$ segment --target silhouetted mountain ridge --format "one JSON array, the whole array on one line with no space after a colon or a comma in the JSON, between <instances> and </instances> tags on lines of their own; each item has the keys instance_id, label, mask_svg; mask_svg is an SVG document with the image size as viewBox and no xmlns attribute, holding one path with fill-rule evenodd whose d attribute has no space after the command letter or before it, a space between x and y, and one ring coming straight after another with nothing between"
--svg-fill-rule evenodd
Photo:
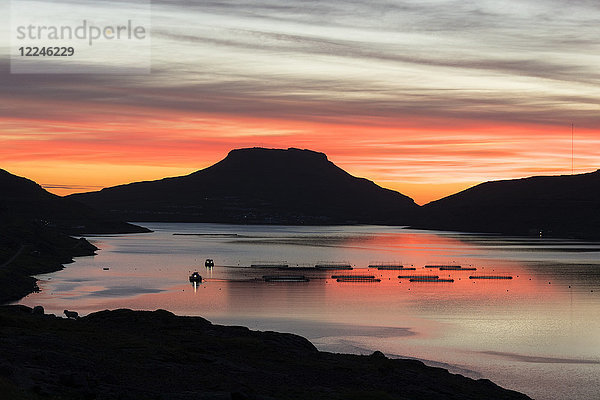
<instances>
[{"instance_id":1,"label":"silhouetted mountain ridge","mask_svg":"<svg viewBox=\"0 0 600 400\"><path fill-rule=\"evenodd\" d=\"M17 224L33 222L45 224L50 227L69 234L96 233L124 233L147 232L146 229L117 220L74 200L65 198L49 193L38 184L28 179L14 175L0 168L0 220L5 223Z\"/></svg>"},{"instance_id":2,"label":"silhouetted mountain ridge","mask_svg":"<svg viewBox=\"0 0 600 400\"><path fill-rule=\"evenodd\" d=\"M589 238L600 238L600 171L577 175L541 176L483 183L419 208L410 198L392 190L385 189L366 179L352 176L328 160L325 154L307 150L250 148L233 150L224 159L209 167L186 176L122 185L95 192L73 195L66 199L48 193L35 183L0 170L0 217L26 215L76 230L93 221L106 221L105 216L136 221L209 222L287 224L332 224L365 223L396 225L410 225L417 228L524 235ZM103 210L104 214L98 214L91 207ZM70 199L80 200L89 206L83 205Z\"/></svg>"},{"instance_id":3,"label":"silhouetted mountain ridge","mask_svg":"<svg viewBox=\"0 0 600 400\"><path fill-rule=\"evenodd\" d=\"M519 235L535 235L565 237L594 238L600 237L598 230L600 223L600 170L594 172L575 175L549 176L541 176L510 180L486 182L445 198L430 203L422 207L420 220L417 224L421 228L434 229L497 233Z\"/></svg>"},{"instance_id":4,"label":"silhouetted mountain ridge","mask_svg":"<svg viewBox=\"0 0 600 400\"><path fill-rule=\"evenodd\" d=\"M358 223L408 224L418 207L412 199L397 192L379 187L369 180L352 176L328 160L325 154L312 151L292 148L286 150L280 149L249 148L233 150L221 161L207 168L185 176L118 186L95 192L72 195L72 197L93 207L109 211L114 215L133 221L181 221L251 223L315 224Z\"/></svg>"}]
</instances>

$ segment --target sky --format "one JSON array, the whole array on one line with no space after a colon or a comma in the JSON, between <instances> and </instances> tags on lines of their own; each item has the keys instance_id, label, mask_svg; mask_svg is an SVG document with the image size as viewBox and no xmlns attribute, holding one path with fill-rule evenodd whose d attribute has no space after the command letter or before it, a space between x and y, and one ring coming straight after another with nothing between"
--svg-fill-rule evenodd
<instances>
[{"instance_id":1,"label":"sky","mask_svg":"<svg viewBox=\"0 0 600 400\"><path fill-rule=\"evenodd\" d=\"M231 149L244 147L305 148L326 153L330 160L354 175L368 178L382 186L397 190L423 204L485 181L530 176L592 172L600 167L600 2L589 0L492 0L357 1L231 0L227 1L152 0L152 56L150 74L11 74L9 41L3 40L0 55L0 168L36 181L52 192L62 195L131 182L187 174L220 161ZM128 1L93 3L108 15L128 6ZM75 0L40 0L40 11L56 3ZM5 39L10 22L4 11L1 32ZM136 59L124 49L120 57Z\"/></svg>"}]
</instances>

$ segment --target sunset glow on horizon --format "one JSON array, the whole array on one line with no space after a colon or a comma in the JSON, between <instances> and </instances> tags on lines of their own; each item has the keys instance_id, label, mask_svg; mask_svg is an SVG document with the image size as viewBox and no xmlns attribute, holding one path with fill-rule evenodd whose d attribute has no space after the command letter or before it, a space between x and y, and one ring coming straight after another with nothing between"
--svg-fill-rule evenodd
<instances>
[{"instance_id":1,"label":"sunset glow on horizon","mask_svg":"<svg viewBox=\"0 0 600 400\"><path fill-rule=\"evenodd\" d=\"M405 194L421 205L485 181L533 176L591 172L600 168L600 85L597 21L600 5L580 1L566 5L550 0L507 1L502 3L441 0L427 2L379 0L368 4L348 0L336 2L266 1L259 3L236 0L210 3L160 0L152 1L152 74L135 76L112 74L11 74L6 55L0 61L0 168L36 181L52 192L61 195L139 181L188 174L220 161L233 149L247 147L304 148L325 153L331 161L348 172ZM575 129L572 144L571 123Z\"/></svg>"}]
</instances>

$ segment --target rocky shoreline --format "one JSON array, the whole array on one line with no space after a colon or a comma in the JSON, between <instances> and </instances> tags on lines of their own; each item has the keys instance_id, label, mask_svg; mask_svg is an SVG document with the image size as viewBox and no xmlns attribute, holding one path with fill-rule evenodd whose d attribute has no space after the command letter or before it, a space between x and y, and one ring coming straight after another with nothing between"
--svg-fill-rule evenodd
<instances>
[{"instance_id":1,"label":"rocky shoreline","mask_svg":"<svg viewBox=\"0 0 600 400\"><path fill-rule=\"evenodd\" d=\"M40 306L35 309L17 305L0 307L0 397L14 399L97 399L150 400L225 399L229 400L322 399L528 399L525 395L501 388L488 380L475 380L450 373L445 369L429 367L418 361L387 358L380 352L365 356L319 352L307 339L291 334L252 331L247 328L214 325L201 317L181 317L164 310L146 311L117 310L97 312L82 318L70 319L44 314ZM0 229L0 304L17 300L38 289L34 275L60 270L76 256L94 255L97 248L82 238L78 239L34 222L4 225Z\"/></svg>"},{"instance_id":2,"label":"rocky shoreline","mask_svg":"<svg viewBox=\"0 0 600 400\"><path fill-rule=\"evenodd\" d=\"M38 290L37 280L32 276L57 271L63 269L65 264L73 262L73 257L94 255L97 248L83 238L74 238L63 233L34 222L22 222L18 224L3 224L0 228L0 304L18 300Z\"/></svg>"},{"instance_id":3,"label":"rocky shoreline","mask_svg":"<svg viewBox=\"0 0 600 400\"><path fill-rule=\"evenodd\" d=\"M254 331L245 328L215 325L200 317L182 317L163 310L153 312L124 310L102 311L77 319L67 319L41 313L24 306L0 306L0 390L13 399L254 399L495 399L530 399L522 394L501 388L488 380L475 380L450 373L445 369L429 367L418 361L387 358L379 352L366 356L320 352L307 340L297 335Z\"/></svg>"}]
</instances>

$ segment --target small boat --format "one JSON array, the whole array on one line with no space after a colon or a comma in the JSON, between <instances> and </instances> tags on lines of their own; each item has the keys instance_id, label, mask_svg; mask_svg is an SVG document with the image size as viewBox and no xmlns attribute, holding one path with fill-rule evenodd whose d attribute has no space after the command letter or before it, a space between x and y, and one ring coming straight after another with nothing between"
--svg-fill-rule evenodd
<instances>
[{"instance_id":1,"label":"small boat","mask_svg":"<svg viewBox=\"0 0 600 400\"><path fill-rule=\"evenodd\" d=\"M439 279L439 276L437 275L399 275L398 278L401 279Z\"/></svg>"},{"instance_id":2,"label":"small boat","mask_svg":"<svg viewBox=\"0 0 600 400\"><path fill-rule=\"evenodd\" d=\"M202 278L200 274L197 272L195 272L190 275L189 280L191 282L201 283L202 282Z\"/></svg>"},{"instance_id":3,"label":"small boat","mask_svg":"<svg viewBox=\"0 0 600 400\"><path fill-rule=\"evenodd\" d=\"M425 265L425 268L436 268L440 269L441 268L445 268L451 270L461 269L462 267L459 265Z\"/></svg>"},{"instance_id":4,"label":"small boat","mask_svg":"<svg viewBox=\"0 0 600 400\"><path fill-rule=\"evenodd\" d=\"M444 271L444 270L463 271L474 271L478 269L474 267L440 267L439 270Z\"/></svg>"},{"instance_id":5,"label":"small boat","mask_svg":"<svg viewBox=\"0 0 600 400\"><path fill-rule=\"evenodd\" d=\"M322 270L351 270L353 269L351 265L347 264L317 264L316 266L315 264L315 269Z\"/></svg>"},{"instance_id":6,"label":"small boat","mask_svg":"<svg viewBox=\"0 0 600 400\"><path fill-rule=\"evenodd\" d=\"M412 278L408 281L413 282L436 282L434 283L441 282L454 282L454 279L449 279L429 278Z\"/></svg>"},{"instance_id":7,"label":"small boat","mask_svg":"<svg viewBox=\"0 0 600 400\"><path fill-rule=\"evenodd\" d=\"M205 263L205 267L207 268L211 268L214 267L214 263L213 259L206 259Z\"/></svg>"},{"instance_id":8,"label":"small boat","mask_svg":"<svg viewBox=\"0 0 600 400\"><path fill-rule=\"evenodd\" d=\"M263 280L266 282L308 282L309 280L308 278L303 275L286 275L288 276L280 275L266 275L268 276L263 276Z\"/></svg>"},{"instance_id":9,"label":"small boat","mask_svg":"<svg viewBox=\"0 0 600 400\"><path fill-rule=\"evenodd\" d=\"M469 276L469 279L513 279L513 277L511 276L493 275L481 275L479 276Z\"/></svg>"}]
</instances>

